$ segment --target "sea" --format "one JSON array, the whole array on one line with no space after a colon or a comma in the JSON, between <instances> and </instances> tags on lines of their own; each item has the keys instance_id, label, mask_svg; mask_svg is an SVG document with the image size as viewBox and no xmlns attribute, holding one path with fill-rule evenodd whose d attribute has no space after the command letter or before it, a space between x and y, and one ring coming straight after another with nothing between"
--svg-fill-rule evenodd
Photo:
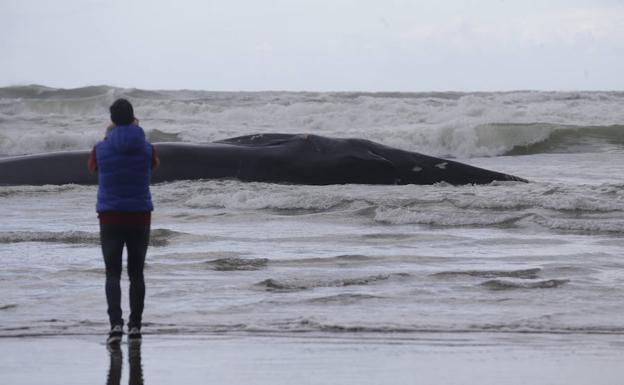
<instances>
[{"instance_id":1,"label":"sea","mask_svg":"<svg viewBox=\"0 0 624 385\"><path fill-rule=\"evenodd\" d=\"M545 92L541 91L397 93L387 92L220 92L189 90L148 90L95 86L67 90L40 86L0 87L0 157L91 148L102 137L109 122L108 107L118 97L128 98L151 142L206 142L257 133L305 133L336 137L356 137L519 176L530 182L498 182L487 185L341 185L315 186L215 180L181 181L152 185L155 208L145 273L147 289L144 334L314 336L323 338L404 339L448 335L476 343L574 343L581 349L589 344L624 344L624 92ZM106 334L109 330L104 292L104 271L95 206L97 185L0 186L0 337ZM124 319L128 313L126 273L122 276Z\"/></svg>"}]
</instances>

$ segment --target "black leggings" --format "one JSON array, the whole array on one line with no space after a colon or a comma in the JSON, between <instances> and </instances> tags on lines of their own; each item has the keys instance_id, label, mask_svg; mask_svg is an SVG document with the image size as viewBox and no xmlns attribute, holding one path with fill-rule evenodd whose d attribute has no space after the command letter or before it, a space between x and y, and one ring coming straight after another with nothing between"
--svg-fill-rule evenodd
<instances>
[{"instance_id":1,"label":"black leggings","mask_svg":"<svg viewBox=\"0 0 624 385\"><path fill-rule=\"evenodd\" d=\"M150 226L114 224L100 224L100 235L102 251L106 268L106 293L108 308L108 313L111 327L123 324L121 305L121 295L120 280L122 269L122 256L124 245L127 247L128 275L130 282L129 296L130 300L130 316L128 328L136 327L141 328L142 316L144 306L145 290L144 277L143 273L146 253L149 241Z\"/></svg>"}]
</instances>

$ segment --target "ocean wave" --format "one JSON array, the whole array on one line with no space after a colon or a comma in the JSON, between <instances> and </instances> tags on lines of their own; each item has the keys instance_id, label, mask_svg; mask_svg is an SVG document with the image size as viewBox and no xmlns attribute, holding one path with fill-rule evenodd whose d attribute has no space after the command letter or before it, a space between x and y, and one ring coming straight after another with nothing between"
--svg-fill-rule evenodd
<instances>
[{"instance_id":1,"label":"ocean wave","mask_svg":"<svg viewBox=\"0 0 624 385\"><path fill-rule=\"evenodd\" d=\"M44 232L16 231L0 232L0 244L28 242L60 243L71 244L100 244L100 235L96 232L74 231ZM168 245L172 239L184 234L167 229L152 229L150 236L150 245L158 247Z\"/></svg>"},{"instance_id":2,"label":"ocean wave","mask_svg":"<svg viewBox=\"0 0 624 385\"><path fill-rule=\"evenodd\" d=\"M421 152L436 156L463 157L572 152L597 152L624 148L623 130L624 112L620 107L624 99L624 93L611 92L409 93L351 93L263 92L157 91L96 86L73 89L57 89L40 86L0 87L0 154L12 155L71 149L86 149L101 138L108 121L108 107L117 97L126 97L134 101L136 113L153 140L207 142L244 135L266 132L305 133L342 137L360 137L407 150Z\"/></svg>"},{"instance_id":3,"label":"ocean wave","mask_svg":"<svg viewBox=\"0 0 624 385\"><path fill-rule=\"evenodd\" d=\"M493 279L482 283L480 285L489 289L499 291L505 290L528 289L546 289L557 288L561 286L570 282L570 279L554 279L544 280L529 282L524 281L522 282L506 280L497 279Z\"/></svg>"},{"instance_id":4,"label":"ocean wave","mask_svg":"<svg viewBox=\"0 0 624 385\"><path fill-rule=\"evenodd\" d=\"M411 275L407 273L393 273L391 274L380 274L363 277L345 278L329 280L317 279L319 280L307 279L291 279L283 280L271 278L264 280L255 284L255 287L266 291L285 292L302 291L322 287L342 287L351 286L370 285L382 281L386 281L395 278L404 279Z\"/></svg>"},{"instance_id":5,"label":"ocean wave","mask_svg":"<svg viewBox=\"0 0 624 385\"><path fill-rule=\"evenodd\" d=\"M495 278L504 277L524 279L535 279L542 270L539 268L530 268L532 269L510 270L476 270L454 271L445 271L432 274L432 276L440 278L451 278L465 276L483 278Z\"/></svg>"},{"instance_id":6,"label":"ocean wave","mask_svg":"<svg viewBox=\"0 0 624 385\"><path fill-rule=\"evenodd\" d=\"M352 293L345 293L341 294L312 298L305 300L306 303L315 304L336 304L343 305L355 303L360 303L361 301L377 299L383 299L384 297L373 295L368 294Z\"/></svg>"},{"instance_id":7,"label":"ocean wave","mask_svg":"<svg viewBox=\"0 0 624 385\"><path fill-rule=\"evenodd\" d=\"M519 131L526 130L531 132L530 137L526 144L516 144L509 150L503 155L526 155L546 153L583 153L602 152L609 149L624 150L624 125L592 126L558 125L546 124L503 124L494 126L494 131L509 129L513 131Z\"/></svg>"},{"instance_id":8,"label":"ocean wave","mask_svg":"<svg viewBox=\"0 0 624 385\"><path fill-rule=\"evenodd\" d=\"M576 218L568 218L546 217L537 215L532 217L533 222L552 230L558 230L575 232L600 233L615 233L619 234L624 233L624 219L620 218L603 218L605 219L593 218L580 219Z\"/></svg>"},{"instance_id":9,"label":"ocean wave","mask_svg":"<svg viewBox=\"0 0 624 385\"><path fill-rule=\"evenodd\" d=\"M93 188L89 186L70 184L66 184L64 185L53 185L31 186L26 185L12 186L0 186L0 198L9 198L19 196L42 196L48 194L58 194L75 191L86 191Z\"/></svg>"},{"instance_id":10,"label":"ocean wave","mask_svg":"<svg viewBox=\"0 0 624 385\"><path fill-rule=\"evenodd\" d=\"M69 129L37 131L26 131L20 136L12 135L0 132L0 157L25 155L29 154L53 152L90 149L99 141L103 139L104 135L104 128L98 127L97 131L83 132ZM172 132L164 132L157 129L146 130L146 137L151 143L168 142L181 142L180 133Z\"/></svg>"},{"instance_id":11,"label":"ocean wave","mask_svg":"<svg viewBox=\"0 0 624 385\"><path fill-rule=\"evenodd\" d=\"M347 254L343 255L339 255L330 257L320 257L304 258L293 260L286 260L278 261L283 264L294 265L334 265L338 266L349 265L359 263L369 263L382 260L387 260L383 257L378 257L353 254Z\"/></svg>"},{"instance_id":12,"label":"ocean wave","mask_svg":"<svg viewBox=\"0 0 624 385\"><path fill-rule=\"evenodd\" d=\"M157 228L151 230L150 235L150 245L155 246L165 246L169 244L173 240L179 237L187 235L186 233L163 228Z\"/></svg>"},{"instance_id":13,"label":"ocean wave","mask_svg":"<svg viewBox=\"0 0 624 385\"><path fill-rule=\"evenodd\" d=\"M418 212L413 208L401 209L393 208L380 210L375 216L375 221L386 224L395 225L414 224L443 227L489 227L493 226L500 227L526 226L532 224L541 226L552 230L556 230L585 233L624 233L624 218L601 218L589 215L585 216L558 217L556 213L551 216L533 213L529 210L518 210L518 212L506 212L467 210L458 210L451 213L447 210Z\"/></svg>"},{"instance_id":14,"label":"ocean wave","mask_svg":"<svg viewBox=\"0 0 624 385\"><path fill-rule=\"evenodd\" d=\"M207 261L206 263L211 266L214 270L219 271L240 271L259 270L267 267L269 259L265 258L249 258L251 259L229 257L227 258L221 258L213 260Z\"/></svg>"},{"instance_id":15,"label":"ocean wave","mask_svg":"<svg viewBox=\"0 0 624 385\"><path fill-rule=\"evenodd\" d=\"M260 183L244 183L236 181L185 181L159 186L157 204L163 202L196 209L216 209L229 215L248 215L251 210L260 215L296 215L335 220L349 219L388 225L418 225L448 227L500 227L537 226L557 230L585 232L624 233L624 190L619 182L594 185L538 182L526 184L497 184L481 186L465 186L457 187L440 184L431 186L382 186L358 185L312 186L283 185ZM371 243L405 239L415 236L402 231L398 234L378 233L360 236L359 242Z\"/></svg>"},{"instance_id":16,"label":"ocean wave","mask_svg":"<svg viewBox=\"0 0 624 385\"><path fill-rule=\"evenodd\" d=\"M490 212L481 210L450 210L444 207L440 207L439 210L418 210L418 206L414 206L407 208L381 208L377 210L374 220L380 223L397 225L412 224L417 224L435 226L471 226L475 227L486 226L513 226L530 214L521 211L517 212L498 212L494 211Z\"/></svg>"},{"instance_id":17,"label":"ocean wave","mask_svg":"<svg viewBox=\"0 0 624 385\"><path fill-rule=\"evenodd\" d=\"M305 186L305 189L298 186L291 189L272 184L260 183L247 183L244 187L234 191L224 190L217 184L217 189L205 188L201 186L194 186L193 192L185 196L184 205L192 209L217 207L233 210L271 210L283 214L309 214L309 213L360 209L369 205L359 200L351 199L341 194L324 194L321 188L313 186Z\"/></svg>"},{"instance_id":18,"label":"ocean wave","mask_svg":"<svg viewBox=\"0 0 624 385\"><path fill-rule=\"evenodd\" d=\"M0 233L0 244L27 242L65 243L74 244L99 244L99 234L81 231L44 232L13 231L15 232L4 232Z\"/></svg>"},{"instance_id":19,"label":"ocean wave","mask_svg":"<svg viewBox=\"0 0 624 385\"><path fill-rule=\"evenodd\" d=\"M477 333L500 334L519 334L528 335L532 334L575 335L624 335L624 328L616 322L594 324L590 323L582 325L548 322L532 319L495 323L488 322L474 323L469 322L452 324L415 322L408 320L393 322L365 322L333 321L309 317L292 317L294 318L276 319L263 321L235 322L218 322L212 323L207 320L195 322L184 321L170 322L147 321L143 323L145 335L178 335L183 334L210 335L246 333L252 335L263 335L270 334L287 336L305 333L372 335L393 335L400 339L404 335L433 334L470 334ZM0 326L0 337L22 337L70 335L87 335L102 334L108 325L102 321L53 318L31 322L27 325L7 324ZM317 303L313 297L307 302L313 306L350 304L382 299L374 296L348 295L320 297Z\"/></svg>"},{"instance_id":20,"label":"ocean wave","mask_svg":"<svg viewBox=\"0 0 624 385\"><path fill-rule=\"evenodd\" d=\"M619 182L594 185L579 185L543 182L523 183L507 182L476 186L453 186L441 183L427 186L407 185L403 186L347 185L310 186L247 182L232 180L208 180L204 181L179 181L158 186L158 199L193 208L225 208L231 210L275 210L278 214L290 211L313 212L339 212L348 211L363 215L375 214L374 209L422 210L427 208L446 207L450 210L481 210L486 209L497 211L537 208L567 212L610 213L624 210L624 190Z\"/></svg>"},{"instance_id":21,"label":"ocean wave","mask_svg":"<svg viewBox=\"0 0 624 385\"><path fill-rule=\"evenodd\" d=\"M63 89L48 87L40 85L27 85L25 86L13 86L0 88L0 98L14 99L18 98L33 99L69 99L88 98L96 96L105 95L116 89L108 86L90 86L71 89Z\"/></svg>"}]
</instances>

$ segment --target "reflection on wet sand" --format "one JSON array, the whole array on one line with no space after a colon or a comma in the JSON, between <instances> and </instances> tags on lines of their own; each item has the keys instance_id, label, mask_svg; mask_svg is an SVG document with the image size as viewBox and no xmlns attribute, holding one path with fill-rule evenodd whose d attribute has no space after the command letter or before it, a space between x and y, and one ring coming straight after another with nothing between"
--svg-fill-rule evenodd
<instances>
[{"instance_id":1,"label":"reflection on wet sand","mask_svg":"<svg viewBox=\"0 0 624 385\"><path fill-rule=\"evenodd\" d=\"M141 358L141 343L132 343L128 345L129 368L130 366L128 385L143 385L143 374ZM114 346L109 346L110 358L110 363L106 385L120 385L121 381L123 356L121 346L118 345Z\"/></svg>"}]
</instances>

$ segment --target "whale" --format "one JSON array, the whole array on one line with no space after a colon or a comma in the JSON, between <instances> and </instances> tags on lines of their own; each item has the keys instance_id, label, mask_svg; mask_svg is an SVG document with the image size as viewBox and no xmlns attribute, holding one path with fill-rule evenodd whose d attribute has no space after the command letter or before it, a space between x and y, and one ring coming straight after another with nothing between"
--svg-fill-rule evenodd
<instances>
[{"instance_id":1,"label":"whale","mask_svg":"<svg viewBox=\"0 0 624 385\"><path fill-rule=\"evenodd\" d=\"M154 144L160 160L160 166L152 172L152 184L180 180L217 179L235 179L245 182L287 183L309 185L356 184L397 185L426 185L440 183L447 183L452 185L487 184L497 181L528 182L523 178L454 161L391 147L368 140L356 138L333 138L309 134L291 134L268 133L242 136L201 144L179 142L159 143ZM93 185L98 183L97 175L90 174L86 166L90 151L68 151L0 158L0 185L57 185L68 184Z\"/></svg>"}]
</instances>

